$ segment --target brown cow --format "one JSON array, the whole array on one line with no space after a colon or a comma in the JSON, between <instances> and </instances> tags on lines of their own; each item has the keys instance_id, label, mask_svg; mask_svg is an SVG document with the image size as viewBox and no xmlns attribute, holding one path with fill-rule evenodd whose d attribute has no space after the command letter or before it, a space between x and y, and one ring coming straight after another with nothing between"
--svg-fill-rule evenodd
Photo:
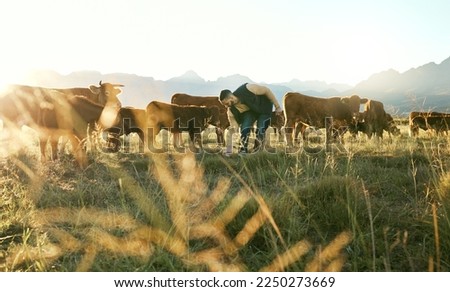
<instances>
[{"instance_id":1,"label":"brown cow","mask_svg":"<svg viewBox=\"0 0 450 292\"><path fill-rule=\"evenodd\" d=\"M201 148L202 146L200 133L207 128L208 125L219 126L219 109L215 107L183 106L155 101L151 101L146 108L147 121L148 141L149 145L154 147L155 138L161 129L166 129L173 133L180 133L184 131L189 132L191 150L197 153L194 144L197 139ZM174 148L179 146L174 139ZM149 149L153 151L157 149Z\"/></svg>"},{"instance_id":2,"label":"brown cow","mask_svg":"<svg viewBox=\"0 0 450 292\"><path fill-rule=\"evenodd\" d=\"M139 136L139 154L144 152L145 137L146 125L146 112L144 109L140 109L131 107L122 107L119 111L116 121L116 124L112 127L104 131L114 136L113 138L108 137L107 141L112 145L113 151L117 151L120 147L120 143L119 136L123 135L127 136L132 133L137 133ZM125 137L125 148L128 149L129 145L127 137Z\"/></svg>"},{"instance_id":3,"label":"brown cow","mask_svg":"<svg viewBox=\"0 0 450 292\"><path fill-rule=\"evenodd\" d=\"M427 118L427 122L430 127L435 131L437 135L440 135L441 133L442 132L448 135L448 133L450 122L450 114L447 114L443 113L440 115L435 115L428 117Z\"/></svg>"},{"instance_id":4,"label":"brown cow","mask_svg":"<svg viewBox=\"0 0 450 292\"><path fill-rule=\"evenodd\" d=\"M401 131L397 128L391 115L390 115L385 112L383 103L378 101L372 100L368 100L365 104L365 108L364 112L359 114L357 120L357 130L366 134L370 138L374 135L378 138L383 138L383 131L386 130L390 134L399 135Z\"/></svg>"},{"instance_id":5,"label":"brown cow","mask_svg":"<svg viewBox=\"0 0 450 292\"><path fill-rule=\"evenodd\" d=\"M397 127L393 118L390 114L386 113L386 119L387 123L384 129L384 130L388 132L389 135L394 134L392 135L396 136L400 135L400 129Z\"/></svg>"},{"instance_id":6,"label":"brown cow","mask_svg":"<svg viewBox=\"0 0 450 292\"><path fill-rule=\"evenodd\" d=\"M218 127L216 127L217 142L221 145L224 145L225 142L224 137L224 132L230 125L227 113L227 109L219 100L218 96L194 96L182 93L177 93L172 96L171 101L172 104L183 105L190 105L210 107L216 106L219 110L219 121L220 123ZM174 135L179 135L178 133ZM179 137L175 139L179 139Z\"/></svg>"},{"instance_id":7,"label":"brown cow","mask_svg":"<svg viewBox=\"0 0 450 292\"><path fill-rule=\"evenodd\" d=\"M414 111L409 113L409 133L411 137L418 135L419 129L423 129L425 131L430 130L434 130L438 135L442 132L447 133L450 123L450 114L446 113L434 112L416 112Z\"/></svg>"},{"instance_id":8,"label":"brown cow","mask_svg":"<svg viewBox=\"0 0 450 292\"><path fill-rule=\"evenodd\" d=\"M428 130L427 124L425 116L429 113L419 112L414 111L409 113L409 136L412 137L417 136L419 133L419 129L422 129L426 131Z\"/></svg>"},{"instance_id":9,"label":"brown cow","mask_svg":"<svg viewBox=\"0 0 450 292\"><path fill-rule=\"evenodd\" d=\"M281 115L278 114L274 111L273 110L271 117L270 128L271 126L274 130L274 133L278 134L279 140L280 142L284 140L282 134L282 128L284 127L285 121L284 110Z\"/></svg>"},{"instance_id":10,"label":"brown cow","mask_svg":"<svg viewBox=\"0 0 450 292\"><path fill-rule=\"evenodd\" d=\"M341 97L323 98L313 97L294 92L289 92L284 95L283 100L285 115L285 129L287 144L289 147L293 146L293 133L297 126L301 126L300 131L305 139L305 134L306 126L312 126L321 128L325 127L325 118L331 117L336 121L338 120L350 127L353 123L353 115L359 112L360 104L365 103L368 99L362 99L356 95L349 97ZM294 134L297 135L297 129Z\"/></svg>"}]
</instances>

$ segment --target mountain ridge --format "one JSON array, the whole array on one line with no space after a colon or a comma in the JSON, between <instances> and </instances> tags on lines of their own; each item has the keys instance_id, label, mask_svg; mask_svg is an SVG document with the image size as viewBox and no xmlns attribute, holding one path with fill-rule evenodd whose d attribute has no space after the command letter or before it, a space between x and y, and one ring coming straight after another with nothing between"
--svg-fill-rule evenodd
<instances>
[{"instance_id":1,"label":"mountain ridge","mask_svg":"<svg viewBox=\"0 0 450 292\"><path fill-rule=\"evenodd\" d=\"M313 80L302 81L294 78L288 82L274 83L262 83L271 89L281 103L285 92L296 91L305 94L319 97L342 96L355 94L383 102L388 112L398 115L404 115L414 110L450 111L450 57L438 64L430 62L418 67L409 69L403 73L390 69L373 74L367 79L360 82L353 87L349 85L336 83L327 83L323 81ZM86 87L92 84L98 84L99 81L123 84L122 94L119 96L125 106L131 106L143 108L152 100L157 100L169 102L173 94L180 92L201 96L212 95L218 95L223 88L233 90L242 84L255 82L245 75L236 74L220 77L213 81L204 79L194 71L190 70L181 75L165 80L156 80L155 78L126 73L113 73L103 74L98 71L87 70L72 72L66 75L50 70L37 70L26 76L25 83L29 85L55 88L74 87Z\"/></svg>"}]
</instances>

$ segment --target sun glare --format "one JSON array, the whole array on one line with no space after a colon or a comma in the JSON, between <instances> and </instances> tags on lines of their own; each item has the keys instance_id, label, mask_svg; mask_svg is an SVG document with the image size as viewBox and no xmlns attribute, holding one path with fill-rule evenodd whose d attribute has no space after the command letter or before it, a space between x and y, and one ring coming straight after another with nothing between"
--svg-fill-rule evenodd
<instances>
[{"instance_id":1,"label":"sun glare","mask_svg":"<svg viewBox=\"0 0 450 292\"><path fill-rule=\"evenodd\" d=\"M11 84L18 84L22 82L24 78L25 74L21 71L16 68L6 66L6 68L3 63L1 68L0 69L0 91L1 91L7 86Z\"/></svg>"}]
</instances>

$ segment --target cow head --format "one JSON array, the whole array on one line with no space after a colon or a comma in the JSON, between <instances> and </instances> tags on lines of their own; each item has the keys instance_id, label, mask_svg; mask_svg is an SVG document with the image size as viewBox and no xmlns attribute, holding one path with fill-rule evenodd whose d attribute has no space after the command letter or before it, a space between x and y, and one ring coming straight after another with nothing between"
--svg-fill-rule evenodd
<instances>
[{"instance_id":1,"label":"cow head","mask_svg":"<svg viewBox=\"0 0 450 292\"><path fill-rule=\"evenodd\" d=\"M353 95L349 97L342 97L341 100L342 103L347 104L353 114L354 113L359 112L360 106L362 104L364 104L369 100L365 98L361 98L357 95Z\"/></svg>"},{"instance_id":2,"label":"cow head","mask_svg":"<svg viewBox=\"0 0 450 292\"><path fill-rule=\"evenodd\" d=\"M362 132L365 133L367 129L367 125L365 122L366 112L355 112L351 115L353 116L352 121L348 126L348 129L350 133L354 136L358 134L358 132Z\"/></svg>"},{"instance_id":3,"label":"cow head","mask_svg":"<svg viewBox=\"0 0 450 292\"><path fill-rule=\"evenodd\" d=\"M271 117L274 119L273 124L276 128L280 129L284 126L285 122L285 117L284 112L281 114L276 114Z\"/></svg>"},{"instance_id":4,"label":"cow head","mask_svg":"<svg viewBox=\"0 0 450 292\"><path fill-rule=\"evenodd\" d=\"M401 135L400 134L400 129L397 128L395 123L394 120L390 114L386 114L387 129L386 130L390 133L391 133L395 136Z\"/></svg>"},{"instance_id":5,"label":"cow head","mask_svg":"<svg viewBox=\"0 0 450 292\"><path fill-rule=\"evenodd\" d=\"M220 126L223 130L227 129L230 125L230 123L227 112L227 108L220 108L219 111L219 118Z\"/></svg>"},{"instance_id":6,"label":"cow head","mask_svg":"<svg viewBox=\"0 0 450 292\"><path fill-rule=\"evenodd\" d=\"M121 107L121 103L117 96L121 93L121 89L117 87L123 87L124 85L119 84L103 83L100 81L98 86L92 85L89 87L92 92L96 95L97 95L97 101L99 104L113 106L111 107L116 107L120 108Z\"/></svg>"},{"instance_id":7,"label":"cow head","mask_svg":"<svg viewBox=\"0 0 450 292\"><path fill-rule=\"evenodd\" d=\"M208 109L208 117L206 123L214 126L220 128L221 126L220 115L220 111L218 107L217 106L213 106L209 108Z\"/></svg>"}]
</instances>

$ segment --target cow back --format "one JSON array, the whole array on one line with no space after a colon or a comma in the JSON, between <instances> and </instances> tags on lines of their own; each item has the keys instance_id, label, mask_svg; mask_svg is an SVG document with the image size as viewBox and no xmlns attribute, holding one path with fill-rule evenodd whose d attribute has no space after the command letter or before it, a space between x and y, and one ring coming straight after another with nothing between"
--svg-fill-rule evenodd
<instances>
[{"instance_id":1,"label":"cow back","mask_svg":"<svg viewBox=\"0 0 450 292\"><path fill-rule=\"evenodd\" d=\"M124 128L125 134L129 134L131 128L137 128L141 130L141 131L145 131L146 121L146 112L144 109L140 109L131 107L122 107L119 112L117 121L119 122L115 126L123 130Z\"/></svg>"},{"instance_id":2,"label":"cow back","mask_svg":"<svg viewBox=\"0 0 450 292\"><path fill-rule=\"evenodd\" d=\"M172 96L171 101L172 104L183 105L188 105L203 106L209 108L214 107L218 107L218 118L220 123L220 127L223 129L229 128L230 124L227 113L227 109L219 100L218 96L194 96L182 93L177 93Z\"/></svg>"},{"instance_id":3,"label":"cow back","mask_svg":"<svg viewBox=\"0 0 450 292\"><path fill-rule=\"evenodd\" d=\"M42 107L45 107L48 102L48 93L46 89L38 87L34 87L22 85L10 85L1 93L0 100L1 105L0 110L0 117L7 123L11 123L16 125L19 127L23 125L32 126L36 124L36 122L39 118L40 111L38 110Z\"/></svg>"},{"instance_id":4,"label":"cow back","mask_svg":"<svg viewBox=\"0 0 450 292\"><path fill-rule=\"evenodd\" d=\"M304 95L300 93L292 92L286 94L283 98L284 107L286 120L296 120L314 126L321 127L325 127L325 117L332 117L335 119L346 121L347 123L351 123L353 118L353 113L351 108L348 103L344 102L341 97L321 98Z\"/></svg>"},{"instance_id":5,"label":"cow back","mask_svg":"<svg viewBox=\"0 0 450 292\"><path fill-rule=\"evenodd\" d=\"M146 112L148 124L149 127L158 126L162 128L170 129L175 132L191 130L195 128L201 131L205 129L213 114L210 108L195 106L183 106L172 104L168 104L161 102L153 101L146 107Z\"/></svg>"}]
</instances>

